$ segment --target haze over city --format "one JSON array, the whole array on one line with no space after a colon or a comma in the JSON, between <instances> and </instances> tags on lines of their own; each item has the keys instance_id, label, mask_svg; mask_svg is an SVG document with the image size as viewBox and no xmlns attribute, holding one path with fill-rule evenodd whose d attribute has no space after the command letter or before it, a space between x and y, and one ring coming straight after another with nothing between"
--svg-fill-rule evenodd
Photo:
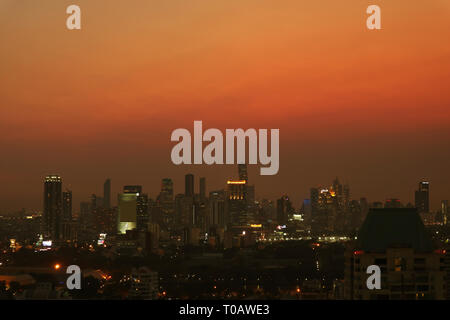
<instances>
[{"instance_id":1,"label":"haze over city","mask_svg":"<svg viewBox=\"0 0 450 320\"><path fill-rule=\"evenodd\" d=\"M280 128L280 170L277 176L261 177L249 167L257 196L274 199L288 193L298 205L308 194L311 187L324 184L337 176L351 185L353 198L364 196L373 201L394 197L410 203L419 180L431 181L431 208L436 210L441 200L450 198L450 148L450 93L448 89L450 64L448 1L432 1L423 7L423 1L400 1L383 3L383 30L377 33L366 31L364 21L365 3L347 3L328 0L319 3L288 1L274 10L273 1L109 1L106 7L101 2L78 1L83 10L83 28L79 33L65 30L65 8L70 1L46 2L5 0L0 3L0 36L7 45L0 52L0 138L1 162L0 212L29 208L42 209L42 180L48 174L59 174L73 191L75 203L99 191L105 178L111 177L115 193L125 184L142 184L149 195L157 195L162 177L173 178L176 191L181 193L184 173L207 177L209 190L223 188L224 181L234 175L234 166L174 166L170 160L170 133L177 128L191 128L194 120L201 120L208 128Z\"/></svg>"}]
</instances>

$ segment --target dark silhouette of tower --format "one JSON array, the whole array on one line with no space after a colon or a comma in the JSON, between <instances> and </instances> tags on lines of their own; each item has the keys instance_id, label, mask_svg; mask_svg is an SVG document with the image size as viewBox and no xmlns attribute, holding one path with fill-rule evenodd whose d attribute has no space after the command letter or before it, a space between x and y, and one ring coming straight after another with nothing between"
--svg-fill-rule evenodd
<instances>
[{"instance_id":1,"label":"dark silhouette of tower","mask_svg":"<svg viewBox=\"0 0 450 320\"><path fill-rule=\"evenodd\" d=\"M246 180L248 183L248 181L247 164L239 164L238 167L239 180Z\"/></svg>"},{"instance_id":2,"label":"dark silhouette of tower","mask_svg":"<svg viewBox=\"0 0 450 320\"><path fill-rule=\"evenodd\" d=\"M423 181L419 183L419 189L415 191L415 206L417 209L419 213L428 213L429 211L429 182Z\"/></svg>"},{"instance_id":3,"label":"dark silhouette of tower","mask_svg":"<svg viewBox=\"0 0 450 320\"><path fill-rule=\"evenodd\" d=\"M72 220L72 191L68 190L66 190L66 191L62 193L63 201L62 203L63 207L63 220L66 222L68 222Z\"/></svg>"},{"instance_id":4,"label":"dark silhouette of tower","mask_svg":"<svg viewBox=\"0 0 450 320\"><path fill-rule=\"evenodd\" d=\"M205 177L201 177L200 180L200 198L203 202L206 198L206 179Z\"/></svg>"},{"instance_id":5,"label":"dark silhouette of tower","mask_svg":"<svg viewBox=\"0 0 450 320\"><path fill-rule=\"evenodd\" d=\"M185 175L185 196L189 197L193 197L194 195L194 175L190 174L186 174L188 175Z\"/></svg>"},{"instance_id":6,"label":"dark silhouette of tower","mask_svg":"<svg viewBox=\"0 0 450 320\"><path fill-rule=\"evenodd\" d=\"M62 215L62 180L60 176L56 175L50 175L45 177L44 184L44 197L43 220L43 229L45 235L54 241L58 241L61 237Z\"/></svg>"},{"instance_id":7,"label":"dark silhouette of tower","mask_svg":"<svg viewBox=\"0 0 450 320\"><path fill-rule=\"evenodd\" d=\"M109 209L111 208L111 180L108 178L104 183L104 193L103 198L104 204L104 208Z\"/></svg>"}]
</instances>

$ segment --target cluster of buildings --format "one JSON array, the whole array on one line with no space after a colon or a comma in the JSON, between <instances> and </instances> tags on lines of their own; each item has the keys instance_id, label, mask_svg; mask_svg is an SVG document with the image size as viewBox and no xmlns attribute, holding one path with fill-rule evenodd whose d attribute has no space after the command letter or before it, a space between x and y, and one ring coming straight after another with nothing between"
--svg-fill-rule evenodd
<instances>
[{"instance_id":1,"label":"cluster of buildings","mask_svg":"<svg viewBox=\"0 0 450 320\"><path fill-rule=\"evenodd\" d=\"M192 174L186 174L184 193L174 195L173 180L166 178L162 180L161 191L155 200L149 198L140 185L125 185L117 199L117 206L111 206L111 179L105 180L103 198L93 194L89 202L81 202L79 216L72 215L72 194L70 190L63 191L62 177L55 175L46 176L44 183L44 205L42 219L42 229L43 241L49 241L57 245L84 242L97 241L100 245L113 242L122 248L139 246L145 250L156 251L161 239L180 242L185 245L198 245L202 242L215 246L228 246L239 245L244 241L254 241L261 235L264 217L259 214L264 206L270 207L267 213L271 215L267 221L277 224L277 217L286 223L292 210L290 202L282 197L279 202L280 212L276 213L272 202L264 202L261 207L255 200L255 187L248 183L247 165L238 165L238 179L231 179L226 182L226 188L221 190L206 192L206 180L203 176L199 180L199 193L194 190L195 180Z\"/></svg>"},{"instance_id":2,"label":"cluster of buildings","mask_svg":"<svg viewBox=\"0 0 450 320\"><path fill-rule=\"evenodd\" d=\"M46 177L44 183L44 203L41 233L43 237L41 242L56 244L87 243L94 241L99 245L115 244L122 249L140 248L148 252L157 252L161 241L175 242L179 244L196 246L203 243L218 248L240 247L249 245L278 233L282 235L335 236L346 236L358 230L371 208L416 208L425 225L436 224L447 225L449 208L447 199L443 201L440 213L429 212L429 183L424 181L419 183L419 187L415 194L415 204L404 205L397 199L387 199L385 203L377 202L369 203L366 198L355 200L351 199L349 186L335 179L330 186L311 188L310 199L305 199L301 208L295 210L289 197L285 194L275 202L267 200L258 201L255 197L255 186L249 183L247 165L238 165L238 179L227 180L225 189L207 192L205 177L199 177L199 191L195 191L195 177L191 174L185 175L185 184L184 193L174 194L173 180L166 178L162 180L160 193L153 201L140 185L126 185L117 197L117 206L111 206L111 180L107 179L104 184L103 196L92 195L89 202L82 202L78 216L72 215L72 192L68 190L63 191L61 176L51 175Z\"/></svg>"}]
</instances>

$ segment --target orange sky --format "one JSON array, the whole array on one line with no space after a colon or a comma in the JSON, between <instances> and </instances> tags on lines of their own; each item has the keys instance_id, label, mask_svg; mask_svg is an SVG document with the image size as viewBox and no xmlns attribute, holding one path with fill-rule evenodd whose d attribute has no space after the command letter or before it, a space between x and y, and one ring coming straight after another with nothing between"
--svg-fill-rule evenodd
<instances>
[{"instance_id":1,"label":"orange sky","mask_svg":"<svg viewBox=\"0 0 450 320\"><path fill-rule=\"evenodd\" d=\"M173 177L177 193L182 191L182 176L189 172L207 176L209 189L221 189L226 178L235 174L235 167L175 166L170 163L170 132L179 127L192 128L193 120L203 120L204 128L280 128L280 173L272 177L259 177L257 167L250 170L258 196L277 197L286 192L298 203L308 195L309 187L329 183L337 175L350 184L354 197L366 196L372 201L394 196L409 202L420 178L430 180L434 208L443 199L450 199L450 174L447 168L450 158L450 2L446 0L347 1L259 0L70 0L0 0L0 177L0 210L41 207L42 177L48 173L59 173L74 191L76 203L101 190L104 178L112 177L114 192L124 184L141 184L154 197L164 176ZM365 10L369 4L379 4L382 11L382 31L370 31L365 28ZM65 28L66 6L76 3L82 8L82 31L70 31Z\"/></svg>"}]
</instances>

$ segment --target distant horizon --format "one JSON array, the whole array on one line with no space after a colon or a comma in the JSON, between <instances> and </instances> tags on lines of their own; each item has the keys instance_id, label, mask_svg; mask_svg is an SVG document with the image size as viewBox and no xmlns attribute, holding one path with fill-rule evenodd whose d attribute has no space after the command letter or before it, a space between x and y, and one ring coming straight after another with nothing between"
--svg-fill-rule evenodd
<instances>
[{"instance_id":1,"label":"distant horizon","mask_svg":"<svg viewBox=\"0 0 450 320\"><path fill-rule=\"evenodd\" d=\"M174 192L174 197L178 194L184 194L184 178L186 174L193 174L192 171L187 171L182 176L175 179L169 176L165 176L160 178L157 188L153 184L150 189L145 183L137 183L130 182L116 186L114 180L111 176L105 177L103 181L92 192L88 191L82 191L88 196L82 197L79 192L75 192L71 183L67 184L64 175L57 173L50 173L42 176L41 183L41 193L43 193L43 184L45 176L56 175L61 176L62 182L62 191L68 190L72 191L73 201L73 212L79 212L80 202L90 202L90 196L94 194L99 197L103 197L103 183L109 178L111 182L111 204L114 208L117 204L117 195L122 192L124 186L129 185L140 185L143 189L143 193L147 194L151 200L155 200L159 194L161 186L162 179L167 178L173 180ZM255 199L260 200L267 199L275 202L284 195L288 195L295 209L300 209L303 200L310 199L309 189L317 187L327 187L331 186L334 179L338 178L341 184L348 184L350 188L350 200L360 200L360 198L366 198L369 203L380 202L384 204L387 199L399 199L401 203L405 206L409 203L414 204L414 191L418 189L416 187L408 200L404 198L387 196L383 198L377 198L362 194L357 196L353 195L354 189L350 183L338 176L331 177L328 182L317 184L307 187L308 193L303 197L285 192L278 193L271 196L258 194L258 185L252 182L251 172L258 169L258 165L249 166L249 185L255 185ZM199 179L202 177L206 178L206 191L208 197L210 192L220 190L226 190L226 181L229 179L237 179L237 165L233 165L236 169L236 173L226 178L223 182L221 188L216 182L217 187L210 187L208 176L196 174L194 174L194 189L196 195L199 191ZM19 213L22 209L36 211L42 211L41 206L31 207L20 207L8 209L0 209L0 214L7 215ZM430 182L430 212L438 212L442 201L446 199L435 200L436 207L433 206L433 184L428 180L421 180L416 182L418 185L420 181L426 181Z\"/></svg>"}]
</instances>

